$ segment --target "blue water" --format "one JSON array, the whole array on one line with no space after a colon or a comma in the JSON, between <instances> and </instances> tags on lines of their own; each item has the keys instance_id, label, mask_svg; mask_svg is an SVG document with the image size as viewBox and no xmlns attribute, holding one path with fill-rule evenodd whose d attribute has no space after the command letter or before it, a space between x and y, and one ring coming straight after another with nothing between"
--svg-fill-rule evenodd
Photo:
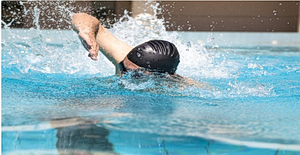
<instances>
[{"instance_id":1,"label":"blue water","mask_svg":"<svg viewBox=\"0 0 300 155\"><path fill-rule=\"evenodd\" d=\"M84 50L77 41L72 42L73 49L68 47L67 43L59 44L41 43L41 50L25 43L35 42L32 38L11 42L8 35L2 37L2 153L16 153L24 151L57 154L57 150L64 151L90 151L126 154L192 154L253 153L257 152L274 153L298 153L300 144L299 129L300 108L299 104L300 92L300 58L299 47L273 47L263 46L239 48L235 47L205 47L184 41L179 46L183 60L177 73L182 75L207 84L209 89L200 88L179 83L175 81L150 77L138 80L127 77L121 78L113 74L113 68L109 62L94 62L88 59ZM205 62L213 62L216 64L205 64L200 61L191 59L188 63L189 54L203 56ZM10 33L25 33L32 30L11 30ZM66 31L64 36L73 37L73 31ZM39 31L39 36L55 32ZM45 52L43 48L53 52Z\"/></svg>"},{"instance_id":2,"label":"blue water","mask_svg":"<svg viewBox=\"0 0 300 155\"><path fill-rule=\"evenodd\" d=\"M159 78L148 76L138 80L127 76L121 78L114 75L113 65L101 54L96 62L89 59L85 50L81 45L76 33L70 30L13 29L6 27L2 31L1 41L2 99L2 154L56 154L65 153L69 154L90 153L127 154L300 154L300 57L299 34L280 34L269 33L263 34L249 33L190 33L168 32L164 30L162 20L155 19L155 27L145 33L145 28L130 17L129 20L115 24L110 31L122 40L133 46L150 39L164 39L173 42L179 49L181 56L181 61L177 73L201 83L205 83L205 87L201 88L168 78ZM258 37L251 40L249 36Z\"/></svg>"}]
</instances>

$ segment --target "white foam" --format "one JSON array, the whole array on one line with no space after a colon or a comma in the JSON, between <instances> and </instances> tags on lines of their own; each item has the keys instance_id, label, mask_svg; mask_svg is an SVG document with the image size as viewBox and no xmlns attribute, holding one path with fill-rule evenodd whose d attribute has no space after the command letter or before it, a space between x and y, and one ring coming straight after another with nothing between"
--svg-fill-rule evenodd
<instances>
[{"instance_id":1,"label":"white foam","mask_svg":"<svg viewBox=\"0 0 300 155\"><path fill-rule=\"evenodd\" d=\"M41 30L38 24L39 16L41 10L36 7L32 10L27 11L33 11L35 16L33 16L37 28L33 29L15 32L9 29L9 24L6 24L6 30L12 37L16 38L15 41L24 43L28 46L23 46L13 42L11 42L11 37L3 38L3 43L10 43L7 48L10 50L9 54L8 63L9 64L18 68L23 73L27 73L31 71L35 71L43 73L89 74L100 74L103 76L110 76L114 74L114 66L101 54L96 62L87 57L87 52L82 46L75 32L67 32L60 30L55 30L51 31ZM181 55L181 61L177 72L185 76L208 78L230 78L232 74L236 72L238 65L232 61L226 60L224 56L216 52L207 51L202 44L194 44L189 40L182 40L180 34L177 32L167 32L164 24L165 20L156 17L160 13L161 9L158 3L154 5L151 5L154 11L154 15L140 15L135 19L129 16L129 12L126 10L124 16L120 18L120 21L114 24L113 28L109 29L116 37L132 46L135 46L149 40L157 39L168 40L176 45ZM66 18L55 22L65 22L70 23L71 14L70 9L66 9L57 14L62 14ZM59 43L59 47L53 47L47 46L51 43ZM25 51L25 53L20 54L20 51ZM9 50L4 48L4 51ZM60 42L56 40L62 40Z\"/></svg>"}]
</instances>

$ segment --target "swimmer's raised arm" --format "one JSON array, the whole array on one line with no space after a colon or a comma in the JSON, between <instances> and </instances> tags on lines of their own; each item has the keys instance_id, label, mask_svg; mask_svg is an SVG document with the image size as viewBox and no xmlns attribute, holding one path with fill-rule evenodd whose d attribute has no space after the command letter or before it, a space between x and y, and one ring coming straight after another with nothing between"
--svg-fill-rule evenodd
<instances>
[{"instance_id":1,"label":"swimmer's raised arm","mask_svg":"<svg viewBox=\"0 0 300 155\"><path fill-rule=\"evenodd\" d=\"M73 14L72 23L73 29L78 33L79 37L83 43L83 44L86 43L85 48L89 51L89 55L93 60L97 60L98 53L99 49L99 45L96 42L96 33L98 30L98 29L100 22L95 18L84 13Z\"/></svg>"},{"instance_id":2,"label":"swimmer's raised arm","mask_svg":"<svg viewBox=\"0 0 300 155\"><path fill-rule=\"evenodd\" d=\"M99 49L100 48L103 54L116 66L116 70L118 70L118 65L126 56L133 48L124 42L118 39L105 28L100 24L99 20L85 13L79 13L73 15L72 24L74 28L74 29L78 34L80 38L84 45L86 42L85 48L89 51L89 55L93 60L97 60L98 53Z\"/></svg>"}]
</instances>

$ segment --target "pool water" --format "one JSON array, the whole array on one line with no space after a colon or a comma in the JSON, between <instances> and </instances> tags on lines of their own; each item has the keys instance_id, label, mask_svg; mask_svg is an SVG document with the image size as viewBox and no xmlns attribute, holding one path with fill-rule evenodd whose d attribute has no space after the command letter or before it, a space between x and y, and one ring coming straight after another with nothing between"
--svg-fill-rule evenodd
<instances>
[{"instance_id":1,"label":"pool water","mask_svg":"<svg viewBox=\"0 0 300 155\"><path fill-rule=\"evenodd\" d=\"M133 46L151 39L162 39L171 41L179 48L181 60L177 73L206 85L205 89L173 80L148 76L141 79L134 79L129 76L119 77L114 75L113 65L101 54L96 62L89 59L75 32L68 30L12 29L7 26L2 29L2 49L1 53L2 87L2 154L83 154L92 153L115 154L268 154L300 154L300 42L300 34L292 33L252 33L192 32L166 32L161 19L151 19L151 23L156 26L150 28L131 18L124 16L129 19L117 23L109 30L120 39Z\"/></svg>"}]
</instances>

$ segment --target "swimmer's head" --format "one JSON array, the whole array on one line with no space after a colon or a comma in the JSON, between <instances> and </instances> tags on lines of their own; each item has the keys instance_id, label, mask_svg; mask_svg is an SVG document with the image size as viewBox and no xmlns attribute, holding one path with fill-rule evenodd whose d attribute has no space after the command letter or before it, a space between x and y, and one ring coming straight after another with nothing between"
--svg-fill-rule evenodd
<instances>
[{"instance_id":1,"label":"swimmer's head","mask_svg":"<svg viewBox=\"0 0 300 155\"><path fill-rule=\"evenodd\" d=\"M174 44L167 41L161 40L152 40L137 46L131 50L123 61L122 61L119 66L122 73L126 72L127 70L140 68L143 69L148 72L163 73L167 73L173 75L177 69L177 67L180 61L179 59L180 57L177 49L175 45Z\"/></svg>"}]
</instances>

